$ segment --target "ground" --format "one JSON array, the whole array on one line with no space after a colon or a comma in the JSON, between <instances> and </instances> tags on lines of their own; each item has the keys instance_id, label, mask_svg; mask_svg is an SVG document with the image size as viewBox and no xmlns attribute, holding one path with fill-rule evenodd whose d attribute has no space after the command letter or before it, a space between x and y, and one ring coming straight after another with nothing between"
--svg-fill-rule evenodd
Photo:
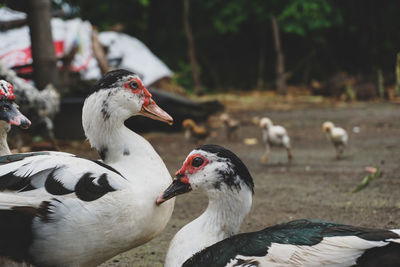
<instances>
[{"instance_id":1,"label":"ground","mask_svg":"<svg viewBox=\"0 0 400 267\"><path fill-rule=\"evenodd\" d=\"M235 152L247 166L255 182L255 192L251 211L241 226L240 232L255 231L282 222L303 218L314 218L367 227L392 228L400 228L400 108L399 104L369 103L336 104L326 103L289 104L265 108L259 107L246 109L242 107L230 109L232 117L241 121L237 141L226 141L223 129L215 129L216 135L205 142L219 144ZM101 266L162 266L169 242L175 233L185 224L197 217L207 206L207 198L199 192L192 192L177 198L175 209L170 221L163 233L145 245L119 255ZM260 164L259 159L264 152L260 129L251 122L253 116L269 116L274 123L285 126L292 140L294 160L288 165L285 149L273 148L268 164ZM184 142L183 132L169 134L161 133L153 133L145 135L159 153L172 174L181 167L182 162L195 145ZM321 125L324 120L330 120L349 131L350 141L342 159L336 161L334 148L326 139L321 130ZM356 193L349 192L358 185L367 174L365 166L379 167L383 174L374 180L364 189ZM259 143L255 145L246 145L243 138L256 138ZM354 127L359 127L359 134L353 131Z\"/></svg>"}]
</instances>

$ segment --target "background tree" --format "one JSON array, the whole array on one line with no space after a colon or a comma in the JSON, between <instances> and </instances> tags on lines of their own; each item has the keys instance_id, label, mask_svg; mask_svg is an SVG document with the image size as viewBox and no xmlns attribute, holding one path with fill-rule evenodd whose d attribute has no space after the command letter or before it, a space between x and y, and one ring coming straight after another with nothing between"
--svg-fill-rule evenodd
<instances>
[{"instance_id":1,"label":"background tree","mask_svg":"<svg viewBox=\"0 0 400 267\"><path fill-rule=\"evenodd\" d=\"M196 41L197 64L201 72L201 82L208 90L243 89L263 88L276 89L276 56L271 18L275 16L280 29L280 41L281 50L284 54L285 76L287 84L307 84L313 79L324 81L341 71L364 80L370 80L376 84L377 80L377 70L381 68L385 79L385 83L394 83L395 79L394 73L396 57L400 43L398 12L400 5L399 1L358 0L350 1L316 0L255 0L251 1L243 0L206 0L190 2L190 26ZM124 24L124 32L140 39L176 73L174 80L191 91L195 86L192 76L192 69L187 56L187 41L182 20L183 0L164 1L160 0L124 0L111 2L106 0L63 0L72 5L78 16L87 19L101 30L109 30L115 23Z\"/></svg>"},{"instance_id":2,"label":"background tree","mask_svg":"<svg viewBox=\"0 0 400 267\"><path fill-rule=\"evenodd\" d=\"M189 17L190 11L189 12L190 8L189 0L183 0L183 23L188 45L188 51L189 59L191 67L192 75L194 83L194 91L196 95L200 95L202 92L201 85L198 68L198 64L197 62L195 44L194 39L190 25L190 21Z\"/></svg>"},{"instance_id":3,"label":"background tree","mask_svg":"<svg viewBox=\"0 0 400 267\"><path fill-rule=\"evenodd\" d=\"M54 49L50 23L51 17L51 4L50 0L16 0L12 1L10 0L6 2L8 6L27 13L27 20L30 32L31 41L34 76L35 85L40 89L43 89L49 82L55 86L59 85L58 80L58 72L56 64L57 62Z\"/></svg>"}]
</instances>

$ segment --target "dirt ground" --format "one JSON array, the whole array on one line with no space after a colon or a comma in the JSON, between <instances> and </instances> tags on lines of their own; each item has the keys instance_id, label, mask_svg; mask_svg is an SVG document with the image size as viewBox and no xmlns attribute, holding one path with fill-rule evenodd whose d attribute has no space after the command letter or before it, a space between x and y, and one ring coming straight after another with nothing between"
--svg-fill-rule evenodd
<instances>
[{"instance_id":1,"label":"dirt ground","mask_svg":"<svg viewBox=\"0 0 400 267\"><path fill-rule=\"evenodd\" d=\"M337 106L331 105L327 108L322 105L292 105L272 110L253 110L233 109L231 116L241 121L242 125L238 132L239 138L233 142L227 142L223 129L215 129L216 136L208 138L207 142L221 145L235 152L248 167L255 183L255 192L252 209L242 225L240 232L255 231L282 222L303 218L314 218L368 227L393 228L400 228L400 105L377 103L357 103ZM172 218L163 233L149 243L117 256L101 266L162 266L169 242L175 233L185 224L197 217L207 206L207 198L199 192L193 192L178 197ZM264 150L260 129L251 123L252 116L268 116L276 123L287 128L292 141L294 160L288 165L284 149L274 148L266 165L258 162ZM183 133L153 133L145 135L162 157L171 173L179 169L186 156L196 145L185 142ZM343 159L336 160L333 146L327 141L321 130L321 123L326 120L331 120L348 131L350 135L350 145L345 151ZM372 181L365 189L353 194L348 192L356 187L367 174L365 166L373 166L381 168L382 176ZM251 146L244 144L244 138L257 138L258 144ZM354 127L359 127L360 133L353 132Z\"/></svg>"}]
</instances>

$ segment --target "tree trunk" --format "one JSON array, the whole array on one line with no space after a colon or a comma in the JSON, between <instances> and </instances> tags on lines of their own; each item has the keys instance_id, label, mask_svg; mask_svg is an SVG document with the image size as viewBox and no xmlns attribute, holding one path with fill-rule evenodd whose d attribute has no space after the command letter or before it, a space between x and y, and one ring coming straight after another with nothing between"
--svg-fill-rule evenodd
<instances>
[{"instance_id":1,"label":"tree trunk","mask_svg":"<svg viewBox=\"0 0 400 267\"><path fill-rule=\"evenodd\" d=\"M264 75L265 57L265 49L264 42L261 42L261 44L259 52L258 67L258 71L257 86L256 84L257 89L263 89L264 87Z\"/></svg>"},{"instance_id":2,"label":"tree trunk","mask_svg":"<svg viewBox=\"0 0 400 267\"><path fill-rule=\"evenodd\" d=\"M395 94L396 96L400 96L400 53L397 53L396 62L396 77Z\"/></svg>"},{"instance_id":3,"label":"tree trunk","mask_svg":"<svg viewBox=\"0 0 400 267\"><path fill-rule=\"evenodd\" d=\"M277 86L277 90L280 95L286 95L287 91L285 72L284 65L284 55L281 48L281 45L279 33L279 28L277 20L275 16L274 15L271 19L273 32L274 43L277 57L276 72L277 76L277 80L276 84Z\"/></svg>"},{"instance_id":4,"label":"tree trunk","mask_svg":"<svg viewBox=\"0 0 400 267\"><path fill-rule=\"evenodd\" d=\"M188 49L189 59L192 71L192 75L194 83L194 91L196 95L200 95L202 92L201 82L200 81L197 61L196 57L194 40L190 26L189 19L189 0L183 0L183 22L184 28L188 43Z\"/></svg>"},{"instance_id":5,"label":"tree trunk","mask_svg":"<svg viewBox=\"0 0 400 267\"><path fill-rule=\"evenodd\" d=\"M37 88L42 89L48 84L51 83L56 87L59 85L58 80L58 72L56 64L56 59L51 31L51 5L50 0L29 0L26 2L27 6L27 18L30 31L32 53L35 84Z\"/></svg>"},{"instance_id":6,"label":"tree trunk","mask_svg":"<svg viewBox=\"0 0 400 267\"><path fill-rule=\"evenodd\" d=\"M377 81L379 97L381 98L382 101L384 98L384 78L383 73L381 68L378 68L377 73Z\"/></svg>"}]
</instances>

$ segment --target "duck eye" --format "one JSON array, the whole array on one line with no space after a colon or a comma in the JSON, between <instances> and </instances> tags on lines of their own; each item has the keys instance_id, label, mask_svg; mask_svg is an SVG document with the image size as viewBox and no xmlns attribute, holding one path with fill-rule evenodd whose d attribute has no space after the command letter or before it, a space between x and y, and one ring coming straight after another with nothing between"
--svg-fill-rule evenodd
<instances>
[{"instance_id":1,"label":"duck eye","mask_svg":"<svg viewBox=\"0 0 400 267\"><path fill-rule=\"evenodd\" d=\"M133 89L137 89L138 87L138 83L136 81L132 81L131 83L130 81L130 87Z\"/></svg>"},{"instance_id":2,"label":"duck eye","mask_svg":"<svg viewBox=\"0 0 400 267\"><path fill-rule=\"evenodd\" d=\"M203 160L202 158L198 157L197 157L192 160L192 164L190 164L194 167L198 167L202 165L204 161Z\"/></svg>"}]
</instances>

